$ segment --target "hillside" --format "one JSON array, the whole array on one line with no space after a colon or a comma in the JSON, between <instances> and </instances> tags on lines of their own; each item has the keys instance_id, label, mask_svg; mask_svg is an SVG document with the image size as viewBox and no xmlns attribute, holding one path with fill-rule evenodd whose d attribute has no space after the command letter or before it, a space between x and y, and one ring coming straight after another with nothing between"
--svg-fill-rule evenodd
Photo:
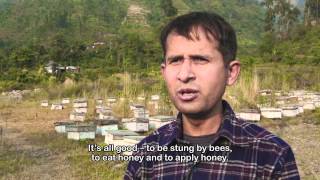
<instances>
[{"instance_id":1,"label":"hillside","mask_svg":"<svg viewBox=\"0 0 320 180\"><path fill-rule=\"evenodd\" d=\"M299 33L306 34L312 42L308 44L318 44L319 39L314 35L318 32L317 28L296 29L296 24L303 24L302 19L289 19L287 27L290 31L285 33L287 39L276 39L280 35L275 31L271 34L265 30L267 8L256 0L225 0L219 1L197 0L155 0L151 1L147 0L122 1L116 0L35 0L31 1L17 0L0 0L0 69L3 74L0 78L0 90L11 89L22 89L29 86L46 86L50 83L56 83L63 82L66 77L76 80L82 79L95 80L99 77L105 77L115 73L126 72L148 75L158 70L159 63L162 58L161 49L158 41L159 31L164 24L177 15L193 11L214 11L220 14L232 24L236 30L239 44L239 58L246 64L274 61L294 63L299 62L294 60L295 56L302 57L301 63L307 57L313 57L306 63L318 63L318 48L312 48L311 54L303 55L304 49L310 49L306 42L303 37L299 37ZM78 74L64 74L53 77L45 72L44 67L50 60L64 66L78 66L82 71ZM298 51L284 53L293 40ZM299 5L303 1L294 1ZM273 20L269 23L278 23ZM272 25L276 28L280 25ZM294 38L289 37L292 33Z\"/></svg>"}]
</instances>

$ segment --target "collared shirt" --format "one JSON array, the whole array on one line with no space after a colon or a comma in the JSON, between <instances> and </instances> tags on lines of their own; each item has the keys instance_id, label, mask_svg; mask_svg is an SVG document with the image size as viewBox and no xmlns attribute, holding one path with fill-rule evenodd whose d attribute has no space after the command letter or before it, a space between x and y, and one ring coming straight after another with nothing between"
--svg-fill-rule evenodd
<instances>
[{"instance_id":1,"label":"collared shirt","mask_svg":"<svg viewBox=\"0 0 320 180\"><path fill-rule=\"evenodd\" d=\"M220 161L199 161L195 162L191 161L187 162L175 161L142 161L144 162L133 161L129 162L124 178L126 180L147 179L178 180L189 179L236 180L241 179L245 180L258 179L274 179L293 180L300 179L293 152L288 144L278 137L264 129L256 125L237 118L227 102L223 100L223 121L211 144L216 146L223 145L228 145L232 151L222 152L216 152L206 151L205 155L221 155L226 156L228 160L224 162ZM177 145L182 145L189 146L188 142L183 140L182 117L180 113L176 121L161 127L139 143L137 147L145 147L146 145L155 146L165 146L169 147ZM173 156L190 155L190 152L180 151L167 151L169 152L154 151L150 152L146 151L140 151L134 154L140 156L167 154Z\"/></svg>"}]
</instances>

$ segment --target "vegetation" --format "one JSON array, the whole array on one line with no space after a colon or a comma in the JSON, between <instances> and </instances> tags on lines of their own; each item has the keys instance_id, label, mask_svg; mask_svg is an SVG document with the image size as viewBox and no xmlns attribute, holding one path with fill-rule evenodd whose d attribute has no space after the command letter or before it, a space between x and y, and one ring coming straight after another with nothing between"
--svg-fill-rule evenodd
<instances>
[{"instance_id":1,"label":"vegetation","mask_svg":"<svg viewBox=\"0 0 320 180\"><path fill-rule=\"evenodd\" d=\"M267 0L263 1L249 0L196 1L192 0L158 0L152 1L142 0L128 1L106 0L59 0L55 1L43 0L26 1L20 0L0 0L0 70L2 74L0 78L0 91L16 89L26 89L36 87L53 87L58 86L67 79L80 83L78 87L66 88L67 92L62 94L79 94L80 89L89 84L106 84L107 91L116 90L123 90L121 85L117 85L122 79L117 75L127 73L142 83L147 93L157 88L154 82L159 82L159 64L162 58L160 45L158 41L159 31L164 24L177 15L191 11L214 11L220 14L234 26L237 32L239 44L239 58L244 66L250 67L254 64L275 63L294 65L295 64L316 65L320 63L320 52L319 1L305 0L305 7L297 7L284 0ZM65 73L51 74L46 71L44 67L50 60L64 66L80 66L80 73ZM134 4L136 8L131 8Z\"/></svg>"},{"instance_id":2,"label":"vegetation","mask_svg":"<svg viewBox=\"0 0 320 180\"><path fill-rule=\"evenodd\" d=\"M87 144L104 142L100 136L94 141L73 142L53 132L53 122L67 118L72 108L68 107L59 113L45 109L39 109L39 101L45 99L53 102L64 97L76 98L85 97L89 99L89 104L93 104L94 98L104 98L112 96L127 98L122 102L117 104L112 110L120 117L130 116L128 104L140 95L148 97L153 94L160 94L161 98L159 114L173 114L174 111L159 70L162 59L161 47L158 41L160 28L173 17L192 11L214 11L221 15L235 27L237 34L239 47L238 56L242 64L241 76L236 85L228 88L224 98L237 110L244 108L256 108L257 104L266 100L257 96L258 90L265 89L281 90L304 89L320 91L320 74L319 70L320 56L320 0L304 0L305 6L294 6L286 0L222 0L216 1L198 0L68 0L0 0L0 92L16 89L28 89L39 87L43 89L38 93L25 96L25 101L13 101L0 97L0 119L7 121L0 126L10 129L1 137L0 156L0 179L44 179L43 175L48 174L49 178L72 179L122 179L126 164L117 162L102 162L93 163L87 150ZM273 121L262 119L261 125L269 128L290 143L295 151L300 171L305 179L318 177L318 145L314 140L319 138L320 110L306 111L301 117L284 119L283 121ZM80 72L47 73L45 67L51 60L63 66L80 66ZM94 106L89 106L88 117L93 118ZM146 99L143 103L153 114Z\"/></svg>"}]
</instances>

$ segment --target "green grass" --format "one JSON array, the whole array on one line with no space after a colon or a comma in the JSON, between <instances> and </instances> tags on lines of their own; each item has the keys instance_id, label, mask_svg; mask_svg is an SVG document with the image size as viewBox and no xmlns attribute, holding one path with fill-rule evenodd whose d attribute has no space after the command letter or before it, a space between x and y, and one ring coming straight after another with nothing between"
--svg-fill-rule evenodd
<instances>
[{"instance_id":1,"label":"green grass","mask_svg":"<svg viewBox=\"0 0 320 180\"><path fill-rule=\"evenodd\" d=\"M36 160L32 158L30 154L26 152L20 151L14 148L9 145L5 144L2 144L0 150L0 177L3 177L12 174L14 174L35 163L36 163Z\"/></svg>"},{"instance_id":2,"label":"green grass","mask_svg":"<svg viewBox=\"0 0 320 180\"><path fill-rule=\"evenodd\" d=\"M320 125L320 108L315 108L317 109L310 111L312 110L308 110L304 112L303 121L306 123L312 123L318 125Z\"/></svg>"},{"instance_id":3,"label":"green grass","mask_svg":"<svg viewBox=\"0 0 320 180\"><path fill-rule=\"evenodd\" d=\"M75 178L80 179L113 179L117 180L123 179L124 173L127 165L126 162L118 162L120 161L110 162L100 161L96 162L91 160L91 152L88 152L88 144L100 144L103 142L103 138L99 137L94 140L77 141L69 140L67 139L66 135L58 134L53 132L46 134L33 134L30 136L37 145L45 146L55 153L66 155L67 163L71 165L72 173ZM102 155L105 153L100 153L98 154Z\"/></svg>"},{"instance_id":4,"label":"green grass","mask_svg":"<svg viewBox=\"0 0 320 180\"><path fill-rule=\"evenodd\" d=\"M179 14L183 14L188 12L190 9L190 7L182 0L176 0L172 1L174 7L178 9Z\"/></svg>"}]
</instances>

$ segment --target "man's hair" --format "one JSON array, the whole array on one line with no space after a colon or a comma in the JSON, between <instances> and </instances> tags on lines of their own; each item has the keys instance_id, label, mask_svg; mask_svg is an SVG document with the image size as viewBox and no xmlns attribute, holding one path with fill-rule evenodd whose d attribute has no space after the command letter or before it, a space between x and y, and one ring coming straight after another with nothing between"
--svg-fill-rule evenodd
<instances>
[{"instance_id":1,"label":"man's hair","mask_svg":"<svg viewBox=\"0 0 320 180\"><path fill-rule=\"evenodd\" d=\"M205 32L209 41L210 34L218 43L218 49L222 55L226 65L231 61L235 60L236 56L237 48L237 44L236 35L233 27L220 16L218 14L211 12L191 12L191 13L179 16L174 19L163 28L161 34L160 38L164 56L165 56L167 44L166 44L169 34L173 32L186 38L190 40L193 40L191 33L194 32L197 34L198 28L201 27ZM199 38L196 36L197 40Z\"/></svg>"}]
</instances>

